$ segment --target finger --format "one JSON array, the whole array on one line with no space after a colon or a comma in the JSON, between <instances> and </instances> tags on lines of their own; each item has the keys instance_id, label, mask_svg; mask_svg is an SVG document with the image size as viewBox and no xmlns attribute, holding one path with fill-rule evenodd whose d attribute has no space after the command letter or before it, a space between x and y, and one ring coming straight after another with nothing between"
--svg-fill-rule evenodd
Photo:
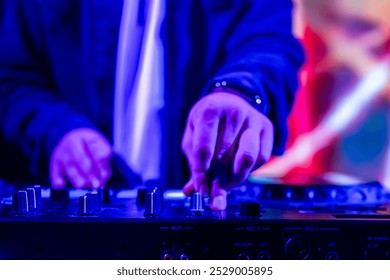
<instances>
[{"instance_id":1,"label":"finger","mask_svg":"<svg viewBox=\"0 0 390 280\"><path fill-rule=\"evenodd\" d=\"M210 168L209 177L211 180L218 179L223 187L227 187L231 179L231 175L230 171L232 168L232 163L237 147L237 140L241 129L243 129L244 121L244 114L239 110L231 109L227 111L226 117L221 120L219 127L218 136L215 154L215 157Z\"/></svg>"},{"instance_id":2,"label":"finger","mask_svg":"<svg viewBox=\"0 0 390 280\"><path fill-rule=\"evenodd\" d=\"M106 185L107 181L111 178L112 174L112 170L110 165L105 166L107 167L102 167L100 170L101 177L100 180L100 186L103 187Z\"/></svg>"},{"instance_id":3,"label":"finger","mask_svg":"<svg viewBox=\"0 0 390 280\"><path fill-rule=\"evenodd\" d=\"M260 151L257 160L253 169L257 169L258 168L267 162L270 158L272 153L273 147L273 140L274 136L273 127L272 123L270 121L265 123L264 122L264 126L260 134Z\"/></svg>"},{"instance_id":4,"label":"finger","mask_svg":"<svg viewBox=\"0 0 390 280\"><path fill-rule=\"evenodd\" d=\"M112 148L108 142L104 139L97 139L87 140L83 143L87 154L92 162L92 172L99 181L100 186L103 186L110 177L112 173L110 164L110 160L113 152Z\"/></svg>"},{"instance_id":5,"label":"finger","mask_svg":"<svg viewBox=\"0 0 390 280\"><path fill-rule=\"evenodd\" d=\"M190 196L194 191L195 190L194 185L192 179L190 179L182 189L183 193L187 196Z\"/></svg>"},{"instance_id":6,"label":"finger","mask_svg":"<svg viewBox=\"0 0 390 280\"><path fill-rule=\"evenodd\" d=\"M192 149L192 130L189 123L187 123L183 137L181 145L182 150L188 159L191 155Z\"/></svg>"},{"instance_id":7,"label":"finger","mask_svg":"<svg viewBox=\"0 0 390 280\"><path fill-rule=\"evenodd\" d=\"M227 205L227 193L220 183L219 180L213 180L210 198L210 203L209 205L211 210L222 211L220 210L225 210Z\"/></svg>"},{"instance_id":8,"label":"finger","mask_svg":"<svg viewBox=\"0 0 390 280\"><path fill-rule=\"evenodd\" d=\"M206 108L193 123L194 127L192 142L192 153L190 153L189 160L192 173L192 179L193 179L196 191L200 192L205 195L208 194L207 172L211 165L215 150L218 132L219 118L217 110L214 108Z\"/></svg>"},{"instance_id":9,"label":"finger","mask_svg":"<svg viewBox=\"0 0 390 280\"><path fill-rule=\"evenodd\" d=\"M209 180L207 175L207 171L192 171L192 176L194 184L194 189L196 192L200 192L202 195L203 196L207 197L209 194Z\"/></svg>"},{"instance_id":10,"label":"finger","mask_svg":"<svg viewBox=\"0 0 390 280\"><path fill-rule=\"evenodd\" d=\"M226 187L228 182L228 179L230 176L229 172L231 168L229 162L227 163L213 159L212 164L208 173L208 181L209 183L215 180L219 180L217 181L222 185L220 186Z\"/></svg>"},{"instance_id":11,"label":"finger","mask_svg":"<svg viewBox=\"0 0 390 280\"><path fill-rule=\"evenodd\" d=\"M216 150L217 160L227 165L233 159L235 150L235 144L241 129L244 123L244 114L241 109L236 108L232 108L226 112L226 116L220 123L218 137L218 142Z\"/></svg>"},{"instance_id":12,"label":"finger","mask_svg":"<svg viewBox=\"0 0 390 280\"><path fill-rule=\"evenodd\" d=\"M260 147L260 135L259 129L252 128L250 129L246 129L242 134L239 141L237 150L234 161L233 170L234 181L240 183L246 179L253 168L258 158Z\"/></svg>"},{"instance_id":13,"label":"finger","mask_svg":"<svg viewBox=\"0 0 390 280\"><path fill-rule=\"evenodd\" d=\"M55 159L54 159L50 161L50 178L51 184L53 187L54 188L61 188L65 187L66 181L64 176L62 173L61 166L59 161Z\"/></svg>"},{"instance_id":14,"label":"finger","mask_svg":"<svg viewBox=\"0 0 390 280\"><path fill-rule=\"evenodd\" d=\"M77 167L73 164L67 164L66 166L65 164L63 169L66 176L70 182L74 187L79 189L87 187L89 184L88 180L85 177L80 171L78 167Z\"/></svg>"},{"instance_id":15,"label":"finger","mask_svg":"<svg viewBox=\"0 0 390 280\"><path fill-rule=\"evenodd\" d=\"M71 152L70 158L71 156L70 164L75 166L80 174L86 182L86 186L90 186L94 189L101 187L100 182L100 177L98 167L94 166L93 159L88 155L85 143L82 141L77 141L72 147Z\"/></svg>"}]
</instances>

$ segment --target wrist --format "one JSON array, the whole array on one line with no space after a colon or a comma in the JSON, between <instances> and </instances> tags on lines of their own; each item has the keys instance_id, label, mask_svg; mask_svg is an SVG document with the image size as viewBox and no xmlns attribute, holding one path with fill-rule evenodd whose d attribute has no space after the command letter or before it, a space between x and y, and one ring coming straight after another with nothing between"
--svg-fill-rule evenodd
<instances>
[{"instance_id":1,"label":"wrist","mask_svg":"<svg viewBox=\"0 0 390 280\"><path fill-rule=\"evenodd\" d=\"M268 116L269 108L269 104L264 92L255 92L254 90L250 89L244 85L243 85L242 81L235 79L221 79L217 80L213 80L207 89L207 93L222 92L226 92L234 94L239 96L245 100L256 109L262 113Z\"/></svg>"}]
</instances>

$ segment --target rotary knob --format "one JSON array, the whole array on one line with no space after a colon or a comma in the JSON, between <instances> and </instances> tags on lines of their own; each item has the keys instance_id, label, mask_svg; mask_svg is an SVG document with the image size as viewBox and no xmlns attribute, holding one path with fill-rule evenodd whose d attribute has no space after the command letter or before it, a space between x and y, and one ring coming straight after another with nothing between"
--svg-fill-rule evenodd
<instances>
[{"instance_id":1,"label":"rotary knob","mask_svg":"<svg viewBox=\"0 0 390 280\"><path fill-rule=\"evenodd\" d=\"M98 193L89 193L80 197L79 198L79 213L82 215L89 215L94 214L100 210L100 204L99 197Z\"/></svg>"},{"instance_id":2,"label":"rotary knob","mask_svg":"<svg viewBox=\"0 0 390 280\"><path fill-rule=\"evenodd\" d=\"M260 217L261 215L260 207L260 203L256 202L242 202L240 205L240 216L245 217Z\"/></svg>"},{"instance_id":3,"label":"rotary knob","mask_svg":"<svg viewBox=\"0 0 390 280\"><path fill-rule=\"evenodd\" d=\"M28 194L26 190L20 190L14 193L13 192L12 203L12 207L14 212L20 214L26 214L29 212L28 199Z\"/></svg>"},{"instance_id":4,"label":"rotary knob","mask_svg":"<svg viewBox=\"0 0 390 280\"><path fill-rule=\"evenodd\" d=\"M41 187L39 186L33 186L35 187L27 188L26 188L28 200L28 207L30 212L37 211L38 211L41 209L42 205L42 194Z\"/></svg>"},{"instance_id":5,"label":"rotary knob","mask_svg":"<svg viewBox=\"0 0 390 280\"><path fill-rule=\"evenodd\" d=\"M159 216L161 211L162 205L162 194L160 190L156 188L152 191L147 193L146 195L146 199L145 210L144 215L147 217L155 216Z\"/></svg>"}]
</instances>

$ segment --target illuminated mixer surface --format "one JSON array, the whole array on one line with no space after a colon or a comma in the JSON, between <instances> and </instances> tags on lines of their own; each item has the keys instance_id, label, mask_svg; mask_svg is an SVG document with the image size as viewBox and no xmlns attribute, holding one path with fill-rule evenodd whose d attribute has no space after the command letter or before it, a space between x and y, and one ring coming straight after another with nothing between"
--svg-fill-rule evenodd
<instances>
[{"instance_id":1,"label":"illuminated mixer surface","mask_svg":"<svg viewBox=\"0 0 390 280\"><path fill-rule=\"evenodd\" d=\"M105 189L98 192L72 189L54 189L31 185L18 188L2 182L0 189L0 223L3 229L0 233L0 258L9 259L235 259L372 259L389 258L390 244L390 195L378 182L365 182L329 174L323 177L309 178L252 178L228 192L228 208L224 211L210 211L209 200L196 193L187 198L180 190L171 190L157 186L146 188L142 186L131 189Z\"/></svg>"}]
</instances>

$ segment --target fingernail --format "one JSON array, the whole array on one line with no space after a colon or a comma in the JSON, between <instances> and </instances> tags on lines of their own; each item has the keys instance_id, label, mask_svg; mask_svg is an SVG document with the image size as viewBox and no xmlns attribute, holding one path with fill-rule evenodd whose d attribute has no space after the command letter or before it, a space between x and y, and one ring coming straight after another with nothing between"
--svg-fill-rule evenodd
<instances>
[{"instance_id":1,"label":"fingernail","mask_svg":"<svg viewBox=\"0 0 390 280\"><path fill-rule=\"evenodd\" d=\"M75 183L76 183L76 187L78 188L82 188L80 187L84 186L85 182L82 178L78 178L80 179L77 179Z\"/></svg>"},{"instance_id":2,"label":"fingernail","mask_svg":"<svg viewBox=\"0 0 390 280\"><path fill-rule=\"evenodd\" d=\"M94 177L92 177L91 180L92 188L94 189L98 189L100 187L100 183L98 179Z\"/></svg>"},{"instance_id":3,"label":"fingernail","mask_svg":"<svg viewBox=\"0 0 390 280\"><path fill-rule=\"evenodd\" d=\"M52 183L53 185L53 187L62 187L62 186L64 183L62 179L60 178L54 178Z\"/></svg>"},{"instance_id":4,"label":"fingernail","mask_svg":"<svg viewBox=\"0 0 390 280\"><path fill-rule=\"evenodd\" d=\"M222 195L220 195L213 198L211 208L214 210L225 210L226 208L226 198Z\"/></svg>"},{"instance_id":5,"label":"fingernail","mask_svg":"<svg viewBox=\"0 0 390 280\"><path fill-rule=\"evenodd\" d=\"M103 169L102 171L101 169L101 178L105 179L104 180L108 179L109 175L109 172L107 170Z\"/></svg>"},{"instance_id":6,"label":"fingernail","mask_svg":"<svg viewBox=\"0 0 390 280\"><path fill-rule=\"evenodd\" d=\"M182 189L183 193L187 196L188 196L193 192L195 191L194 185L191 179Z\"/></svg>"}]
</instances>

